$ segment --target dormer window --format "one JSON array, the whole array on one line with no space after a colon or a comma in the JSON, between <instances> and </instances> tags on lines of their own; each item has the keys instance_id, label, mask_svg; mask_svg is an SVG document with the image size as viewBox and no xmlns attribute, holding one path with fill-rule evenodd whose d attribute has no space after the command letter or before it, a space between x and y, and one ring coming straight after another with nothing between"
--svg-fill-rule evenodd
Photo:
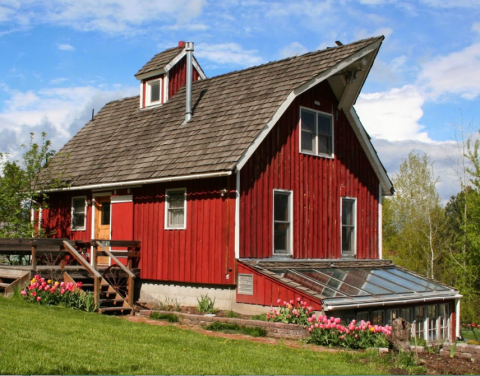
<instances>
[{"instance_id":1,"label":"dormer window","mask_svg":"<svg viewBox=\"0 0 480 376\"><path fill-rule=\"evenodd\" d=\"M145 105L150 106L160 104L162 103L162 94L161 96L162 90L162 78L157 78L159 79L155 79L148 81L145 82L146 94L146 101Z\"/></svg>"}]
</instances>

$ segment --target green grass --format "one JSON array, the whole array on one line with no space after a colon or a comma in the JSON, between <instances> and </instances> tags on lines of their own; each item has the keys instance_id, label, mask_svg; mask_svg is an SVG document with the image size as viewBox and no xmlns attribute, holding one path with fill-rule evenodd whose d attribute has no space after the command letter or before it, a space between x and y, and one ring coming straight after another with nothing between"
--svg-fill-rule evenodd
<instances>
[{"instance_id":1,"label":"green grass","mask_svg":"<svg viewBox=\"0 0 480 376\"><path fill-rule=\"evenodd\" d=\"M130 322L124 319L54 307L26 303L18 299L0 297L0 374L180 374L376 374L385 373L380 362L366 353L341 352L337 354L316 352L304 349L293 349L280 345L270 345L238 340L233 340L203 335L170 325L160 326ZM361 361L367 357L372 360L368 362Z\"/></svg>"},{"instance_id":2,"label":"green grass","mask_svg":"<svg viewBox=\"0 0 480 376\"><path fill-rule=\"evenodd\" d=\"M164 314L157 312L152 312L149 316L150 319L166 321L174 323L174 322L178 322L179 320L177 316L173 314Z\"/></svg>"},{"instance_id":3,"label":"green grass","mask_svg":"<svg viewBox=\"0 0 480 376\"><path fill-rule=\"evenodd\" d=\"M235 334L236 333L249 335L255 337L265 337L267 333L265 329L257 327L250 327L240 326L235 323L231 323L213 322L213 323L205 327L205 329L215 331L219 331L227 333L231 333Z\"/></svg>"}]
</instances>

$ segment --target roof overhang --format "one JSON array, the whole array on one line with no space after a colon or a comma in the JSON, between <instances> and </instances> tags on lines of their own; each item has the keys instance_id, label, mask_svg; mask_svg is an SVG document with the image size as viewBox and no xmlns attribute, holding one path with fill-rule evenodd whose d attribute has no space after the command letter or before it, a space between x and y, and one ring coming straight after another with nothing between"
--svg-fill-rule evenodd
<instances>
[{"instance_id":1,"label":"roof overhang","mask_svg":"<svg viewBox=\"0 0 480 376\"><path fill-rule=\"evenodd\" d=\"M366 59L361 76L352 85L345 82L346 86L340 99L340 104L343 110L351 124L357 137L379 180L382 187L382 195L393 195L393 185L371 143L369 137L354 110L352 107L356 100L381 45L383 38L374 42L346 58L334 66L301 85L293 90L279 107L270 120L258 135L254 141L238 161L235 167L237 171L241 170L269 133L281 117L297 97L322 82L337 75L340 75L351 67L354 68L358 66L362 59Z\"/></svg>"}]
</instances>

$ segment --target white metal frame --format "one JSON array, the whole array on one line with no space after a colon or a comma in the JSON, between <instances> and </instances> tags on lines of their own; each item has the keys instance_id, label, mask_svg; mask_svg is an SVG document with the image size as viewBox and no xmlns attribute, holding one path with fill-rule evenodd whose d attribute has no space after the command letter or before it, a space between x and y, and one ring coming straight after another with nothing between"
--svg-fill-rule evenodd
<instances>
[{"instance_id":1,"label":"white metal frame","mask_svg":"<svg viewBox=\"0 0 480 376\"><path fill-rule=\"evenodd\" d=\"M293 191L291 190L277 189L273 189L272 202L272 255L282 255L289 256L293 255ZM288 201L289 219L288 217L289 224L288 241L288 245L289 249L288 249L286 254L282 253L275 253L275 225L274 227L275 221L274 215L275 201L275 194L277 193L289 196L288 197Z\"/></svg>"},{"instance_id":2,"label":"white metal frame","mask_svg":"<svg viewBox=\"0 0 480 376\"><path fill-rule=\"evenodd\" d=\"M178 188L166 189L165 192L165 198L164 229L167 230L182 230L186 229L187 217L187 189L184 187L180 187ZM175 226L173 227L169 225L168 220L169 200L168 200L170 192L181 192L179 191L183 191L184 195L184 221L182 226Z\"/></svg>"},{"instance_id":3,"label":"white metal frame","mask_svg":"<svg viewBox=\"0 0 480 376\"><path fill-rule=\"evenodd\" d=\"M87 197L85 196L75 196L71 198L71 223L70 227L71 231L85 231L86 229L87 215ZM84 204L84 222L82 227L75 228L73 227L74 207L74 200L83 200Z\"/></svg>"},{"instance_id":4,"label":"white metal frame","mask_svg":"<svg viewBox=\"0 0 480 376\"><path fill-rule=\"evenodd\" d=\"M335 126L333 114L325 112L302 106L300 106L299 115L299 152L303 154L333 159L335 157L334 142L334 124ZM314 139L315 147L315 151L311 152L302 150L302 111L305 111L315 113L315 141ZM319 133L318 128L318 119L317 114L330 118L331 122L331 154L320 153L318 150L318 137Z\"/></svg>"},{"instance_id":5,"label":"white metal frame","mask_svg":"<svg viewBox=\"0 0 480 376\"><path fill-rule=\"evenodd\" d=\"M341 225L340 232L340 246L341 256L343 257L356 256L357 254L357 197L340 196L341 201L340 206L340 227ZM353 201L353 209L354 225L353 223L354 229L353 233L354 239L354 250L351 252L343 252L343 241L342 237L343 229L343 206L344 200L348 200Z\"/></svg>"}]
</instances>

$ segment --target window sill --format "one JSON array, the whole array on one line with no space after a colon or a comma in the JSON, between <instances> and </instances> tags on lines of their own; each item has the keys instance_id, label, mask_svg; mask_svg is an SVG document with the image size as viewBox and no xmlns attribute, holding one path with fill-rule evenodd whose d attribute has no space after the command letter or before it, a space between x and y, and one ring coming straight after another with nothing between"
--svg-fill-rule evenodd
<instances>
[{"instance_id":1,"label":"window sill","mask_svg":"<svg viewBox=\"0 0 480 376\"><path fill-rule=\"evenodd\" d=\"M327 154L318 154L310 152L302 151L300 151L300 154L322 158L330 159L334 159L334 154L329 155Z\"/></svg>"}]
</instances>

